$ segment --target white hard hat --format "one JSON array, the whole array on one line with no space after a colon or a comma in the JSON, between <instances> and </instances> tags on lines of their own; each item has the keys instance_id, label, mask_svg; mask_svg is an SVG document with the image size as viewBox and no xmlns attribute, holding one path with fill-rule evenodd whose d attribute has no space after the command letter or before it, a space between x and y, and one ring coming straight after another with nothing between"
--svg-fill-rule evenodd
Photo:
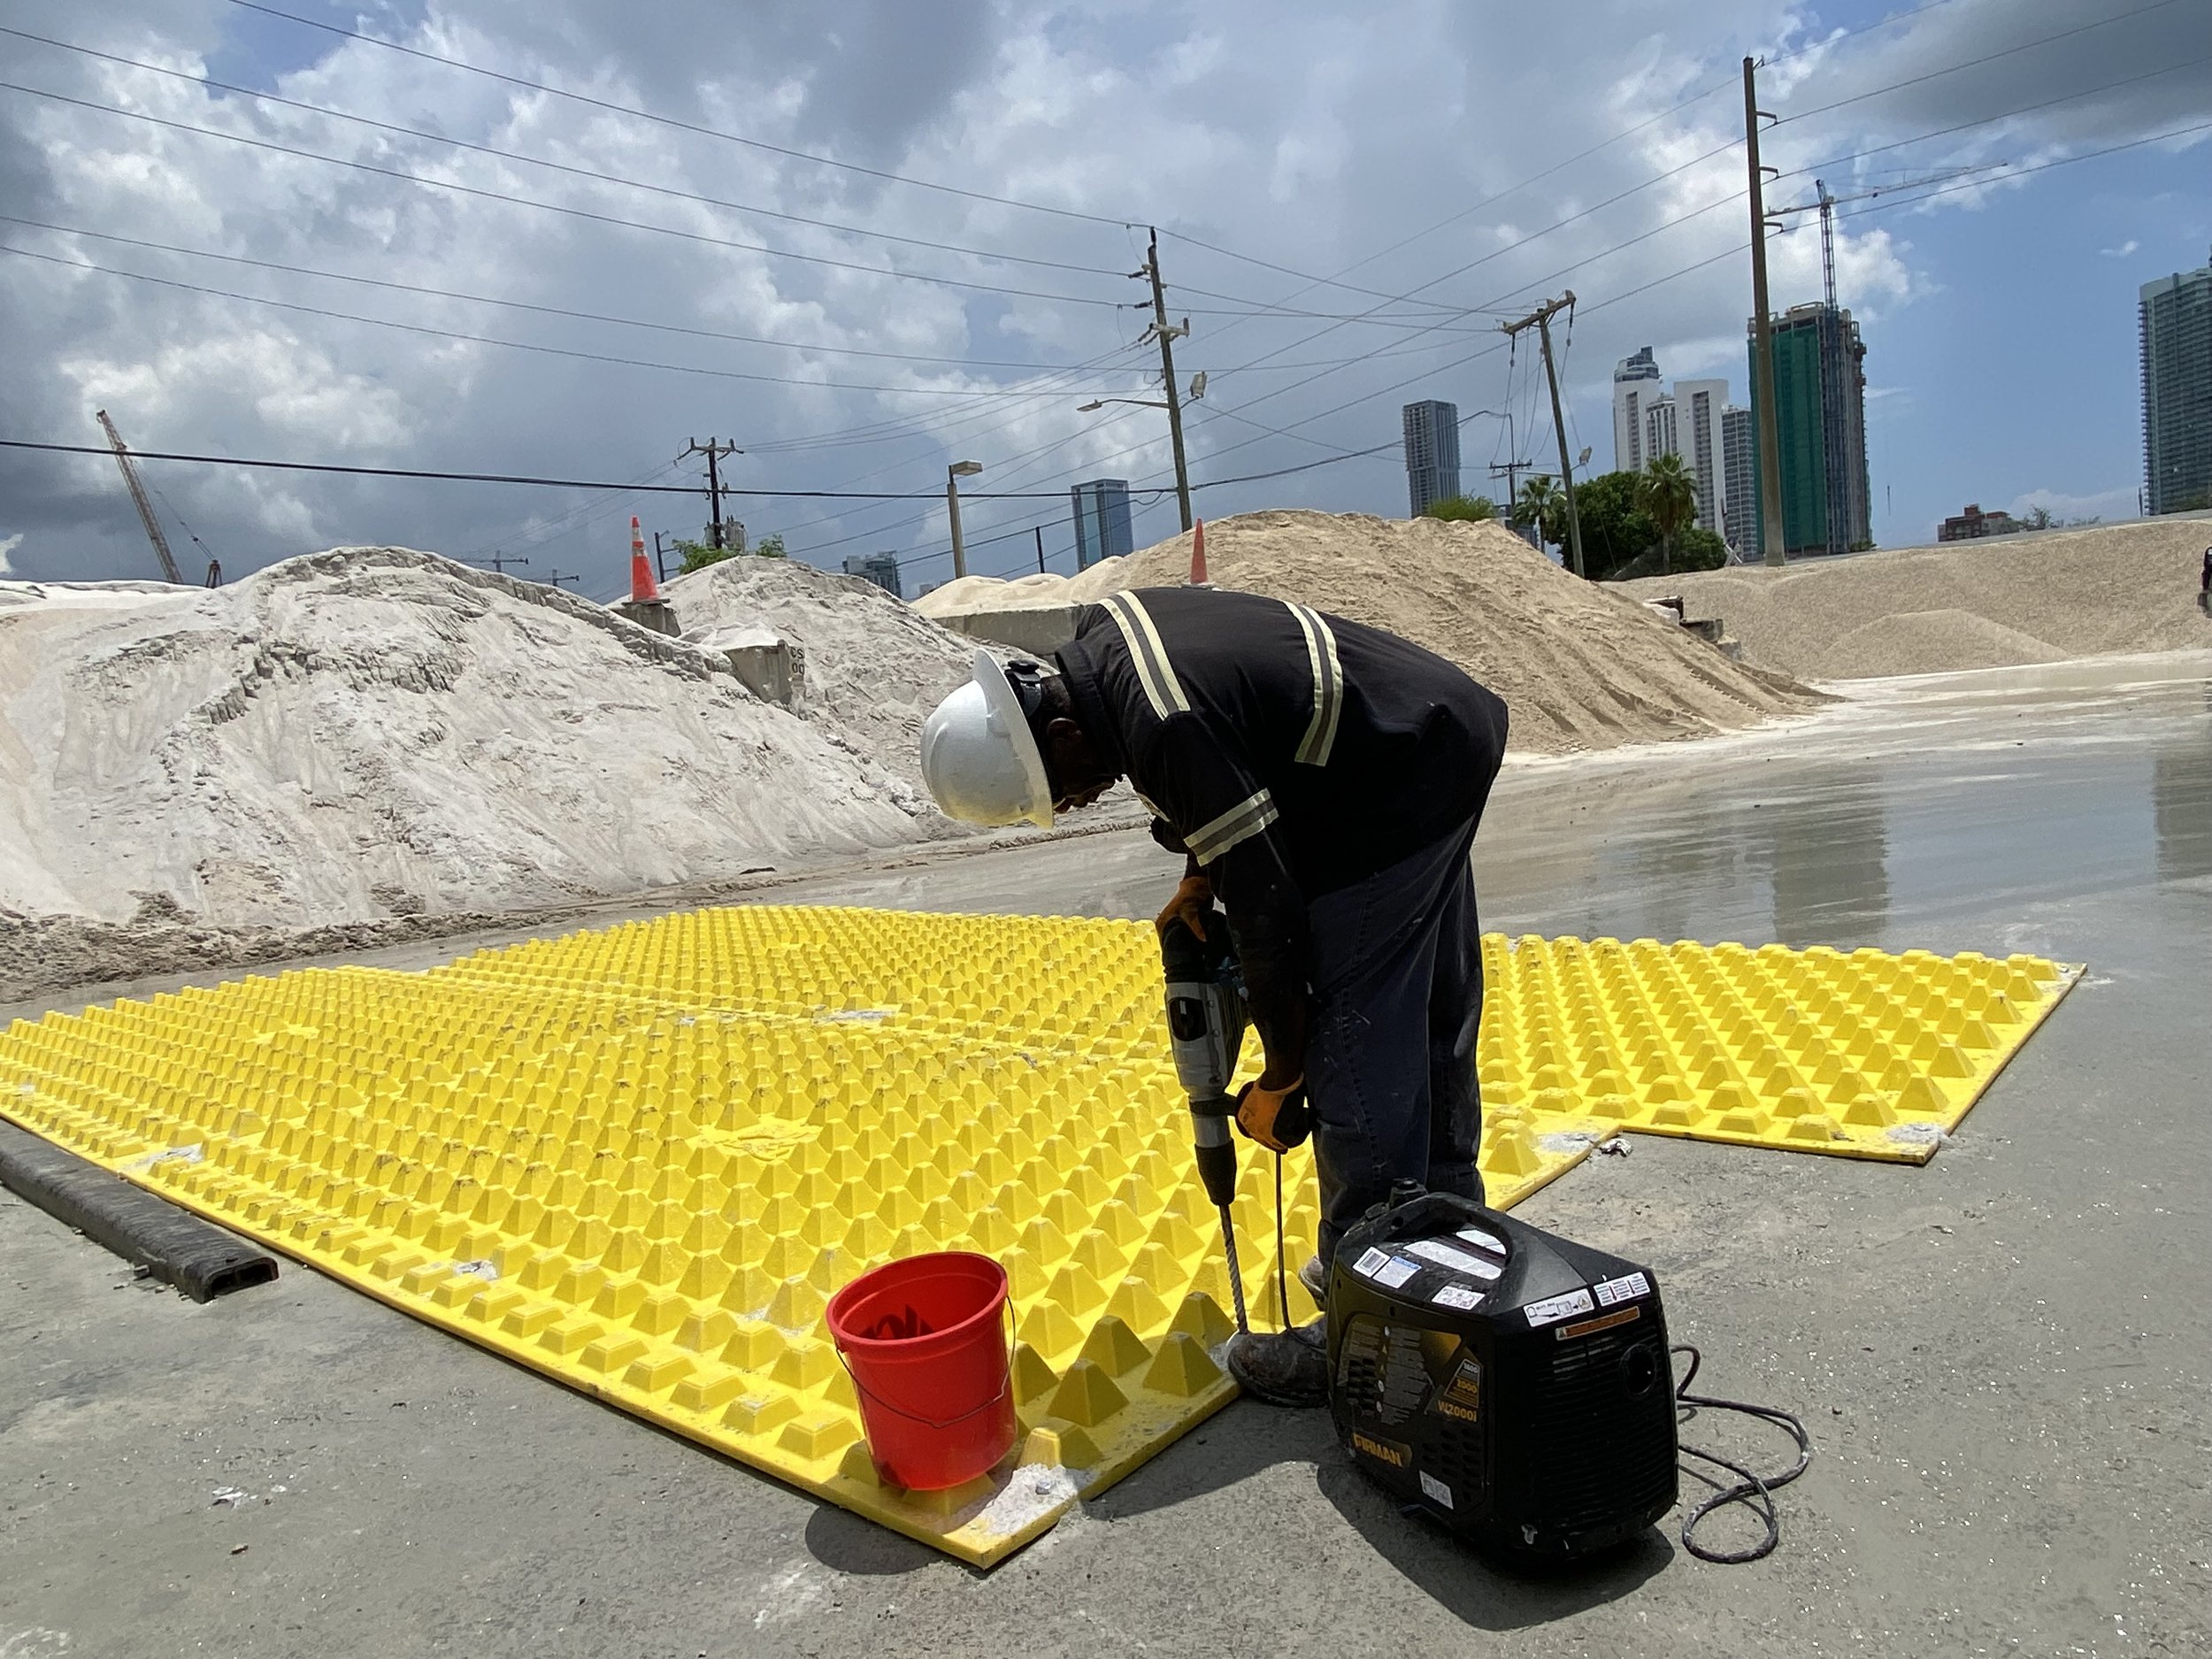
<instances>
[{"instance_id":1,"label":"white hard hat","mask_svg":"<svg viewBox=\"0 0 2212 1659\"><path fill-rule=\"evenodd\" d=\"M1024 821L1045 827L1053 822L1052 797L1041 752L1025 717L1018 696L1003 670L987 652L979 650L973 658L973 679L942 700L926 722L919 742L923 777L938 806L949 817L979 825L1003 826Z\"/></svg>"}]
</instances>

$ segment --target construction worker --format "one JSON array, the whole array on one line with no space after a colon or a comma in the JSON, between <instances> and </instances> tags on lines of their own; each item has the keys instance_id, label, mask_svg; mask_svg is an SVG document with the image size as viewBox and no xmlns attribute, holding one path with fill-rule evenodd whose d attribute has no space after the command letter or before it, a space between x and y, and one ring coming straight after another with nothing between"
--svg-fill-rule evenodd
<instances>
[{"instance_id":1,"label":"construction worker","mask_svg":"<svg viewBox=\"0 0 2212 1659\"><path fill-rule=\"evenodd\" d=\"M1476 1043L1483 980L1470 848L1507 740L1505 704L1452 664L1390 634L1262 595L1194 587L1126 591L1077 612L1075 638L1046 667L976 656L973 681L946 698L926 722L920 744L923 775L942 810L971 823L1048 825L1126 776L1154 819L1154 837L1186 857L1186 873L1158 921L1179 918L1200 928L1217 899L1239 956L1265 1069L1240 1094L1236 1118L1245 1135L1279 1154L1313 1125L1322 1207L1318 1256L1300 1274L1319 1301L1339 1239L1400 1178L1479 1200ZM1246 1390L1279 1404L1322 1404L1327 1368L1319 1325L1239 1340L1228 1356Z\"/></svg>"}]
</instances>

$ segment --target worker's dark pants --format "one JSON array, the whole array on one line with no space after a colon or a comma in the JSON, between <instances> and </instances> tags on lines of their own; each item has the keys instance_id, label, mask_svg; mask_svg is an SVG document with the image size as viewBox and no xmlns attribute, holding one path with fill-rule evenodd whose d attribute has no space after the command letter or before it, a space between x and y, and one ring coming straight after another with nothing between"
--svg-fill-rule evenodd
<instances>
[{"instance_id":1,"label":"worker's dark pants","mask_svg":"<svg viewBox=\"0 0 2212 1659\"><path fill-rule=\"evenodd\" d=\"M1470 854L1476 826L1471 823L1419 852L1355 885L1318 897L1309 905L1317 1008L1306 1059L1322 1204L1319 1253L1325 1265L1345 1231L1401 1179L1418 1180L1430 1189L1480 1200L1484 1191L1475 1159L1481 1125L1476 1048L1484 988L1477 905Z\"/></svg>"}]
</instances>

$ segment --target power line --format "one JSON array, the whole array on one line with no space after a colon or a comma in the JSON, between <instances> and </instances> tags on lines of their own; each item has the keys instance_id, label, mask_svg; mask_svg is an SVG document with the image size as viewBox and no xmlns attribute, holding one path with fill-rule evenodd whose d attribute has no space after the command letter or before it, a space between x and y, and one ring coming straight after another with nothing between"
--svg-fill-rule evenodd
<instances>
[{"instance_id":1,"label":"power line","mask_svg":"<svg viewBox=\"0 0 2212 1659\"><path fill-rule=\"evenodd\" d=\"M291 461L148 450L134 447L130 451L133 461L156 460L260 469L362 476L693 495L702 493L695 485L635 484L531 475L454 472ZM867 492L723 488L722 494L763 499L833 499L933 501L941 499L937 492ZM104 456L111 452L100 447L0 438L0 447L42 452ZM1060 492L970 491L972 499L1059 499Z\"/></svg>"},{"instance_id":2,"label":"power line","mask_svg":"<svg viewBox=\"0 0 2212 1659\"><path fill-rule=\"evenodd\" d=\"M627 219L566 204L545 202L315 151L9 81L0 81L0 88L173 130L388 178L428 188L655 234L697 243L757 253L866 274L967 290L1067 303L1117 309L1117 301L995 285L795 251Z\"/></svg>"},{"instance_id":3,"label":"power line","mask_svg":"<svg viewBox=\"0 0 2212 1659\"><path fill-rule=\"evenodd\" d=\"M1995 174L1886 199L1865 207L1836 213L1837 219L1856 219L1871 213L1914 205L1929 199L1972 188L1989 188L2008 180L2212 130L2212 119L2196 124L2039 163L2012 167Z\"/></svg>"},{"instance_id":4,"label":"power line","mask_svg":"<svg viewBox=\"0 0 2212 1659\"><path fill-rule=\"evenodd\" d=\"M556 306L295 265L285 262L181 246L0 213L0 222L160 252L432 297L496 306L566 319L611 324L689 337L766 346L780 349L970 368L1015 368L1040 373L1087 366L894 352L776 339Z\"/></svg>"},{"instance_id":5,"label":"power line","mask_svg":"<svg viewBox=\"0 0 2212 1659\"><path fill-rule=\"evenodd\" d=\"M1297 277L1309 286L1284 297L1286 301L1320 286L1347 287L1363 294L1378 292L1340 283L1340 277L1448 227L1497 203L1737 84L1733 73L1723 80L1479 202L1338 270L1332 277L1321 278L1234 252L1180 231L1170 230L1164 234L1213 252ZM1924 0L1924 4L1768 59L1778 63L1814 51L1829 50L1845 41L1893 25L1948 4L1953 0Z\"/></svg>"},{"instance_id":6,"label":"power line","mask_svg":"<svg viewBox=\"0 0 2212 1659\"><path fill-rule=\"evenodd\" d=\"M719 248L732 248L778 258L790 258L814 265L826 265L833 270L856 270L870 276L895 276L902 280L914 280L918 283L931 283L941 288L961 288L982 294L1002 294L1018 298L1041 298L1066 305L1107 305L1119 309L1118 303L1105 298L1094 298L1087 294L1053 294L1032 288L1009 288L1002 283L982 283L958 276L943 276L917 270L900 270L893 265L872 265L848 258L833 258L826 254L806 254L792 248L777 248L753 241L738 241L731 236L714 236L693 230L681 230L674 226L656 226L638 219L621 219L618 214L606 214L552 201L538 201L531 196L518 196L503 190L488 190L449 179L427 179L419 173L410 173L337 155L324 155L319 150L309 150L288 144L248 136L243 133L227 133L218 127L198 127L191 122L182 122L114 104L104 104L86 97L78 97L37 87L24 87L17 82L0 82L0 88L74 106L139 122L145 122L181 133L195 133L201 137L211 137L229 144L243 144L257 150L270 150L305 160L375 174L434 190L446 190L491 201L501 201L518 208L534 208L541 212L557 212L634 230L648 230L662 236L680 236L686 241L695 241ZM860 226L845 226L823 219L810 219L769 208L761 208L737 201L721 201L718 196L709 196L692 190L679 190L673 186L663 186L639 179L630 179L559 162L548 162L542 157L535 157L469 142L417 128L369 119L366 115L356 115L315 104L306 104L288 97L277 97L270 93L257 93L248 87L234 87L227 82L219 82L155 65L148 65L130 58L115 58L112 53L104 53L58 40L49 40L43 35L33 35L19 29L0 26L0 32L56 47L130 66L159 75L168 75L222 91L287 106L344 122L352 122L388 133L396 133L435 144L445 144L509 162L518 162L588 179L603 183L616 183L634 190L642 190L695 203L739 212L757 212L771 219L789 219L796 223L864 236L939 250L976 258L991 258L1029 265L1043 265L1053 270L1071 270L1097 276L1113 276L1120 272L1110 272L1099 265L1077 265L1053 258L1032 258L1025 254L1013 254L987 248L969 248L917 236L902 236L881 230L867 230ZM1206 292L1206 296L1245 307L1261 307L1261 301L1251 301L1233 294L1212 294L1210 289L1188 289L1188 292ZM1356 319L1342 319L1346 320L1376 320L1376 325L1387 325L1394 319L1372 319L1363 314ZM1460 317L1460 311L1451 311L1448 307L1431 307L1440 314Z\"/></svg>"},{"instance_id":7,"label":"power line","mask_svg":"<svg viewBox=\"0 0 2212 1659\"><path fill-rule=\"evenodd\" d=\"M326 21L303 17L252 0L231 0L242 8L416 58L583 104L606 111L824 166L979 202L1118 227L1140 220L1109 217L926 180L820 156L569 90L405 45Z\"/></svg>"},{"instance_id":8,"label":"power line","mask_svg":"<svg viewBox=\"0 0 2212 1659\"><path fill-rule=\"evenodd\" d=\"M119 277L193 293L445 340L515 349L631 368L818 389L962 398L1002 397L1027 399L1058 395L1052 391L1026 389L1020 386L985 388L887 385L824 380L718 368L703 365L660 362L536 342L523 342L335 311L263 296L250 295L1 244L0 254L11 254L69 268Z\"/></svg>"},{"instance_id":9,"label":"power line","mask_svg":"<svg viewBox=\"0 0 2212 1659\"><path fill-rule=\"evenodd\" d=\"M1632 298L1663 284L1726 259L1740 256L1748 248L1748 242L1740 242L1691 264L1581 309L1594 312ZM1357 451L1256 474L1244 475L1236 478L1194 480L1194 488L1217 488L1233 483L1253 481L1280 477L1312 470L1319 466L1334 465L1342 460L1358 458L1362 456L1383 452L1397 447L1394 443L1378 446L1364 451ZM1659 232L1740 198L1741 192L1732 192L1730 196L1689 211L1592 257L1587 260L1568 265L1540 280L1548 282L1559 276L1605 257L1627 247L1646 240ZM1411 379L1382 388L1357 398L1347 400L1294 425L1307 424L1386 393L1398 390L1414 382ZM1494 353L1500 348L1493 345L1483 349L1470 353L1446 365L1432 373L1444 373ZM2134 142L2138 144L2153 142L2184 135L2199 129L2185 128L2175 132L2154 135L2151 138ZM1235 449L1248 447L1260 440L1252 440L1212 452L1208 459L1216 459ZM1108 457L1094 465L1102 465L1148 445L1140 445ZM1217 407L1210 411L1214 416L1227 414L1233 419L1242 419L1225 410ZM876 534L889 534L899 526L887 526ZM1887 205L1908 205L1910 202L1907 200L1883 204ZM2130 144L2111 147L2116 149L2135 147ZM1286 431L1286 435L1301 435L1283 429L1274 429ZM2070 159L2086 159L2086 156ZM1933 9L1924 5L1921 10ZM1364 361L1361 358L1350 361ZM1974 188L1970 186L1955 188Z\"/></svg>"},{"instance_id":10,"label":"power line","mask_svg":"<svg viewBox=\"0 0 2212 1659\"><path fill-rule=\"evenodd\" d=\"M1779 117L1777 127L1824 113L2073 36L2170 6L2178 0L2149 0L2148 4L2024 42L2018 43L1845 98Z\"/></svg>"},{"instance_id":11,"label":"power line","mask_svg":"<svg viewBox=\"0 0 2212 1659\"><path fill-rule=\"evenodd\" d=\"M688 202L833 232L975 257L1094 275L1118 275L1101 267L943 242L809 217L625 177L382 120L104 51L0 25L0 34L271 104L509 161Z\"/></svg>"},{"instance_id":12,"label":"power line","mask_svg":"<svg viewBox=\"0 0 2212 1659\"><path fill-rule=\"evenodd\" d=\"M1882 144L1870 146L1813 164L1787 170L1775 177L1809 176L1877 155L2009 119L2148 81L2212 61L2212 54L2206 54L2025 105L2017 106L1997 113Z\"/></svg>"},{"instance_id":13,"label":"power line","mask_svg":"<svg viewBox=\"0 0 2212 1659\"><path fill-rule=\"evenodd\" d=\"M1745 241L1676 270L1579 309L1594 313L1632 298L1659 286L1742 253L1747 250L1749 244ZM2212 130L2212 121L2195 126L2180 128L2075 156L2016 170L2016 174L2024 174L2141 146L2189 135L2200 131ZM1194 480L1193 488L1217 488L1230 483L1251 481L1286 476L1365 455L1381 452L1397 447L1394 443L1378 446L1371 449L1354 452L1239 478ZM1740 197L1740 191L1690 211L1576 265L1566 266L1541 280L1546 282L1607 257L1673 226ZM1292 424L1295 426L1311 423L1391 392L1399 390L1428 375L1421 375L1404 380L1345 401ZM1502 348L1494 344L1443 365L1429 373L1442 373L1493 354ZM1949 194L1960 189L1979 188L1998 181L1994 180L1978 180L1932 191L1928 195ZM1905 197L1885 202L1874 207L1859 210L1861 213L1909 205L1923 197ZM1262 441L1252 439L1210 453L1207 459L1217 460L1223 456ZM1300 435L1287 428L1271 429L1286 435ZM1215 416L1233 412L1217 408L1211 411ZM1839 217L1857 217L1856 212ZM1107 461L1119 457L1109 456ZM1126 449L1122 454L1134 452ZM1156 472L1149 476L1162 476Z\"/></svg>"},{"instance_id":14,"label":"power line","mask_svg":"<svg viewBox=\"0 0 2212 1659\"><path fill-rule=\"evenodd\" d=\"M1620 201L1641 190L1686 171L1732 149L1742 142L1740 138L1735 138L1682 164L1627 189L1620 192L1577 213L1529 234L1504 246L1495 250L1478 259L1430 280L1410 290L1408 294L1395 296L1402 300L1409 300L1411 296L1420 294L1441 282L1450 280L1508 252L1516 250L1541 236L1578 220L1587 217L1606 208L1616 204ZM1647 232L1644 236L1631 239L1628 243L1617 244L1615 248L1607 250L1604 253L1593 257L1592 260L1571 264L1540 280L1544 282L1548 282L1556 277L1578 268L1580 264L1594 262L1595 258L1604 257L1613 252L1619 251L1621 247L1631 245L1635 242L1640 241L1661 229L1668 228L1686 219L1721 205L1728 201L1735 199L1741 192L1738 192L1714 203L1709 204L1703 208L1694 210L1687 213L1677 217L1655 228L1653 232ZM1271 392L1263 395L1262 398L1253 401L1263 401L1283 394L1310 383L1317 379L1325 378L1325 373L1310 376L1307 380L1294 382L1287 386L1277 388ZM1333 331L1331 328L1325 328L1309 334L1287 346L1278 348L1278 351L1294 349L1298 345L1302 345L1321 337ZM1859 30L1851 31L1853 35L1864 33L1870 28L1882 27L1898 19L1891 19L1877 24L1866 26ZM1674 107L1678 110L1712 94L1709 92L1686 101ZM2138 9L2144 11L2154 9L2160 5L2171 4L2173 0L2154 0L2154 4ZM1270 353L1247 365L1239 367L1251 367L1266 361L1266 357L1278 354ZM1466 213L1473 211L1483 206L1487 205L1486 202L1476 204L1476 208L1463 211L1461 214L1454 216L1455 219L1465 217ZM1932 0L1932 4L1916 8L1917 12L1933 9L1934 4L1942 4L1945 0ZM1832 46L1836 42L1847 36L1839 35L1832 38L1827 42L1819 43L1823 46ZM1532 282L1520 285L1514 292L1521 292L1539 285ZM1536 180L1548 175L1549 172L1557 170L1557 166L1564 166L1570 163L1561 163L1552 169L1547 170L1547 173L1535 175ZM1583 157L1594 152L1598 149L1601 149L1606 146L1601 144L1582 153ZM1817 111L1801 111L1799 119L1820 112ZM1616 135L1616 139L1606 141L1608 144L1628 134L1625 131L1624 134ZM1640 123L1639 127L1628 129L1628 133L1640 130L1641 126L1648 126L1650 122ZM1224 373L1237 373L1237 368L1220 370ZM1814 46L1809 46L1800 50L1811 50L1820 49ZM1397 244L1394 244L1394 248L1404 246L1404 242ZM1357 269L1356 265L1346 267L1346 270ZM2006 55L2002 53L1991 54L1992 57ZM1353 362L1363 361L1365 358L1356 358ZM1582 157L1570 157L1570 162ZM2052 39L2062 38L2055 35L2047 38ZM1962 65L1952 67L1964 67L1969 65ZM1494 201L1499 198L1494 196L1488 200ZM1454 220L1442 221L1448 225ZM1517 189L1524 187L1517 186L1512 188ZM1794 56L1799 54L1793 53L1786 56ZM1663 113L1674 113L1674 110ZM1486 353L1476 353L1477 357ZM1534 182L1534 179L1525 182ZM1663 119L1663 116L1651 119ZM1503 191L1501 195L1510 193ZM1710 90L1718 90L1717 87ZM1409 382L1399 382L1402 385ZM2068 33L2080 32L2078 30ZM1911 12L1904 15L1913 15Z\"/></svg>"},{"instance_id":15,"label":"power line","mask_svg":"<svg viewBox=\"0 0 2212 1659\"><path fill-rule=\"evenodd\" d=\"M1502 341L1466 354L1423 374L1412 376L1341 402L1289 425L1293 427L1306 425L1449 371L1493 355L1506 348ZM1584 312L1594 312L1742 252L1748 248L1747 241L1599 302L1580 307ZM1211 453L1208 458L1213 459L1265 440L1254 438ZM1281 470L1278 476L1333 463L1322 461Z\"/></svg>"}]
</instances>

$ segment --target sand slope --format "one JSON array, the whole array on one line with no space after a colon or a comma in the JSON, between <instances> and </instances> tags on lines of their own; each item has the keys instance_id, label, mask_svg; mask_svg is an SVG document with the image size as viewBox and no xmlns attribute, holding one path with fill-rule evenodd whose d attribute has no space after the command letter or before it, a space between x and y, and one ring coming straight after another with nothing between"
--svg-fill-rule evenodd
<instances>
[{"instance_id":1,"label":"sand slope","mask_svg":"<svg viewBox=\"0 0 2212 1659\"><path fill-rule=\"evenodd\" d=\"M403 549L345 549L286 561L220 589L0 586L0 910L118 919L180 912L213 925L300 926L381 917L544 904L687 880L717 879L797 857L895 845L943 833L944 823L908 783L751 695L708 653L648 633L584 599Z\"/></svg>"},{"instance_id":2,"label":"sand slope","mask_svg":"<svg viewBox=\"0 0 2212 1659\"><path fill-rule=\"evenodd\" d=\"M939 701L970 678L976 643L922 615L875 584L791 560L740 557L672 580L665 592L688 639L698 639L724 628L764 625L803 651L803 684L795 711L831 739L902 775L919 788L918 741L922 723Z\"/></svg>"},{"instance_id":3,"label":"sand slope","mask_svg":"<svg viewBox=\"0 0 2212 1659\"><path fill-rule=\"evenodd\" d=\"M2195 604L2200 559L2212 537L2212 519L2167 519L1799 563L1778 571L1753 565L1623 584L1637 595L1680 593L1693 616L1719 616L1750 659L1804 679L1841 680L1991 667L2094 655L2212 648L2212 626Z\"/></svg>"},{"instance_id":4,"label":"sand slope","mask_svg":"<svg viewBox=\"0 0 2212 1659\"><path fill-rule=\"evenodd\" d=\"M1288 598L1397 633L1457 662L1509 701L1512 749L1525 753L1555 753L1733 730L1809 708L1821 699L1780 675L1742 666L1617 591L1568 576L1502 526L1281 510L1210 521L1205 528L1210 575L1216 584ZM1059 602L1094 600L1120 587L1177 585L1188 575L1189 537L1179 536L1059 583ZM986 610L1002 602L993 588L968 588L968 606ZM1054 588L1033 577L1018 585L1033 603Z\"/></svg>"}]
</instances>

